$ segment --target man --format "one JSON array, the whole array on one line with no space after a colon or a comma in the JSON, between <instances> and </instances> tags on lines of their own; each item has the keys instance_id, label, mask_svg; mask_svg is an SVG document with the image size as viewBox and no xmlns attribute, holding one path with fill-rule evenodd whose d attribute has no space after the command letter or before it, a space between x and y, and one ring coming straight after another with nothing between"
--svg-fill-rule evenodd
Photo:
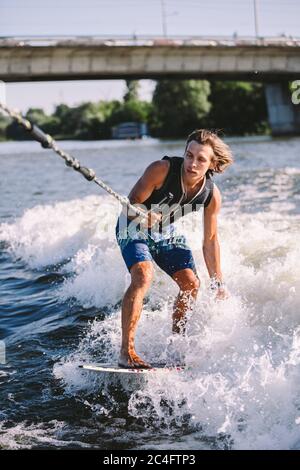
<instances>
[{"instance_id":1,"label":"man","mask_svg":"<svg viewBox=\"0 0 300 470\"><path fill-rule=\"evenodd\" d=\"M122 304L122 342L119 360L119 366L133 368L147 368L152 367L137 355L134 342L137 325L141 314L144 297L150 286L153 274L153 261L175 281L180 289L174 306L173 317L173 333L183 333L186 320L186 314L195 301L200 284L191 250L187 245L184 237L174 237L173 224L175 217L181 217L191 210L197 210L204 205L204 227L203 254L211 281L211 288L215 290L217 299L225 299L228 295L223 280L220 263L220 249L217 230L217 218L221 205L221 194L212 179L213 172L222 173L233 161L230 149L216 134L204 129L193 131L187 138L184 157L166 157L149 165L142 176L131 190L129 197L131 204L143 204L144 209L149 214L146 223L135 217L137 215L121 213L116 229L117 239L125 262L131 276L131 283L124 296ZM164 210L159 214L150 209L160 204ZM170 210L166 217L166 207ZM190 210L186 211L187 206Z\"/></svg>"}]
</instances>

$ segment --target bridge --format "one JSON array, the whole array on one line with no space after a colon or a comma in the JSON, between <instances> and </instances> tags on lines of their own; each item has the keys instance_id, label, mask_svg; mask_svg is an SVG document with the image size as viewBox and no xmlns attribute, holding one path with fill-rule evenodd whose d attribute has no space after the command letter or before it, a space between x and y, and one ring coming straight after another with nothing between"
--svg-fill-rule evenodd
<instances>
[{"instance_id":1,"label":"bridge","mask_svg":"<svg viewBox=\"0 0 300 470\"><path fill-rule=\"evenodd\" d=\"M300 79L300 38L288 37L256 38L229 37L225 38L207 37L173 38L135 37L129 38L81 37L48 37L19 37L0 38L0 79L6 82L96 79L136 79L147 78L151 79L174 78L190 79L247 80L264 82L270 122L274 134L300 133L300 106L293 105L288 85L288 81Z\"/></svg>"}]
</instances>

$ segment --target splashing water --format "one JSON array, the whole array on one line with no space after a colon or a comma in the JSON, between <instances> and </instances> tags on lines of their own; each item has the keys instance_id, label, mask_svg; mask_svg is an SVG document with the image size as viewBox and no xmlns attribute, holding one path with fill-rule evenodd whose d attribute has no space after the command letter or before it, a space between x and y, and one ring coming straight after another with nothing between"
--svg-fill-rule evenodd
<instances>
[{"instance_id":1,"label":"splashing water","mask_svg":"<svg viewBox=\"0 0 300 470\"><path fill-rule=\"evenodd\" d=\"M298 200L289 198L299 183L300 171L286 167L266 189L266 178L270 171L260 171L250 189L243 181L231 191L229 182L224 182L225 199L219 220L223 275L231 295L226 301L216 301L207 289L209 280L202 255L202 237L200 220L192 217L185 222L184 230L194 254L201 283L200 291L193 311L189 316L186 337L171 335L172 304L177 294L177 285L156 266L154 280L146 298L136 338L137 351L149 362L161 362L183 357L187 366L184 372L156 373L145 376L121 377L91 374L78 368L81 362L113 362L117 360L120 344L120 302L130 280L114 238L114 228L119 207L109 196L87 196L79 199L34 206L14 221L0 225L0 236L5 252L16 262L25 265L28 273L55 272L62 277L45 290L57 303L27 325L24 320L8 341L14 347L29 335L45 349L50 373L48 387L44 392L44 402L49 404L61 400L79 413L78 409L107 426L100 431L103 440L111 432L113 446L124 445L142 448L159 448L164 441L164 448L300 449L300 443L300 326L300 276L298 259L300 218L295 209ZM81 430L68 437L75 424L48 411L48 425L32 426L22 414L11 429L3 424L0 433L0 446L11 448L50 445L97 446L95 438L85 441L82 437L83 425L78 417L77 425ZM263 204L269 199L268 210L248 211L247 207L260 199ZM12 387L10 398L15 401L15 409L23 401ZM8 387L14 376L0 377ZM70 338L71 344L67 340L71 327L78 328ZM12 366L16 368L21 354L20 349ZM39 302L39 297L33 297L30 302ZM3 420L12 418L6 411ZM52 341L56 341L54 358ZM57 313L57 305L65 307ZM29 295L41 295L39 290ZM70 311L76 314L70 319ZM26 432L30 437L26 444Z\"/></svg>"}]
</instances>

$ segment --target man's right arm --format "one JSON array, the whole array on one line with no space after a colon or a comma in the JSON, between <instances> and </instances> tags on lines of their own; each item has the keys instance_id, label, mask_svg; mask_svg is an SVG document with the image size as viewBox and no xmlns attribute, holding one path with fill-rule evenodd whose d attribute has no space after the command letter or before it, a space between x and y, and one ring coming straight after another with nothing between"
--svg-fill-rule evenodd
<instances>
[{"instance_id":1,"label":"man's right arm","mask_svg":"<svg viewBox=\"0 0 300 470\"><path fill-rule=\"evenodd\" d=\"M152 163L147 167L145 171L141 177L134 186L130 192L128 197L131 204L141 204L149 198L154 190L158 189L162 186L167 175L169 170L170 163L166 160L160 160ZM129 211L128 217L132 219L136 217L136 215L131 215Z\"/></svg>"},{"instance_id":2,"label":"man's right arm","mask_svg":"<svg viewBox=\"0 0 300 470\"><path fill-rule=\"evenodd\" d=\"M130 192L128 198L132 204L140 204L147 200L155 189L157 189L161 187L167 175L169 168L169 161L165 160L160 160L152 163L147 167L144 173L134 186Z\"/></svg>"}]
</instances>

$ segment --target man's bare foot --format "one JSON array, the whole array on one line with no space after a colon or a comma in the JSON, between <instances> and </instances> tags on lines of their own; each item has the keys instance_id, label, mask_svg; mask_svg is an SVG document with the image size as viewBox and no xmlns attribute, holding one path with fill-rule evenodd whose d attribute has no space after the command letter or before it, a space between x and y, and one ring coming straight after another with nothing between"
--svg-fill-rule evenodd
<instances>
[{"instance_id":1,"label":"man's bare foot","mask_svg":"<svg viewBox=\"0 0 300 470\"><path fill-rule=\"evenodd\" d=\"M120 367L127 368L147 368L147 369L151 368L151 365L142 360L135 352L129 352L125 353L121 352L119 357L118 364Z\"/></svg>"}]
</instances>

